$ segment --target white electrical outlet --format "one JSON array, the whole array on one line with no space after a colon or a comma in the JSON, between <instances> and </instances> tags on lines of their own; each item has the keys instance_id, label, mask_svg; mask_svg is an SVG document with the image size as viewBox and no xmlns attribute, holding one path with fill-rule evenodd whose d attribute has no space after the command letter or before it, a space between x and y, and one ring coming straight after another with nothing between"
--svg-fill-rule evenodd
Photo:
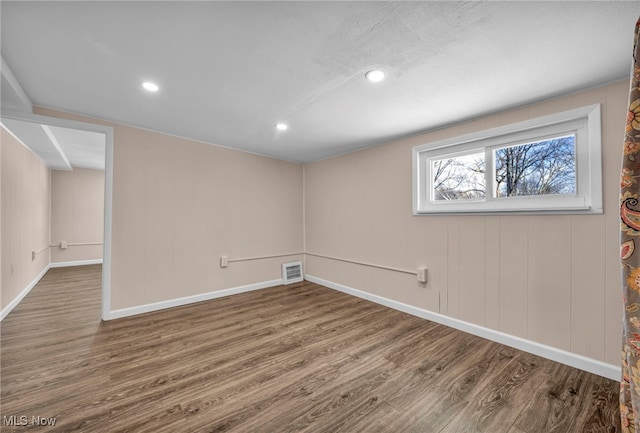
<instances>
[{"instance_id":1,"label":"white electrical outlet","mask_svg":"<svg viewBox=\"0 0 640 433\"><path fill-rule=\"evenodd\" d=\"M228 256L223 255L223 256L220 257L220 267L224 267L223 268L228 266Z\"/></svg>"},{"instance_id":2,"label":"white electrical outlet","mask_svg":"<svg viewBox=\"0 0 640 433\"><path fill-rule=\"evenodd\" d=\"M60 246L61 249L67 249L68 246L67 241L61 241Z\"/></svg>"},{"instance_id":3,"label":"white electrical outlet","mask_svg":"<svg viewBox=\"0 0 640 433\"><path fill-rule=\"evenodd\" d=\"M421 267L417 269L417 281L421 283L426 283L427 281L427 268L425 267Z\"/></svg>"},{"instance_id":4,"label":"white electrical outlet","mask_svg":"<svg viewBox=\"0 0 640 433\"><path fill-rule=\"evenodd\" d=\"M36 259L36 252L34 251L31 252L31 257L32 261Z\"/></svg>"},{"instance_id":5,"label":"white electrical outlet","mask_svg":"<svg viewBox=\"0 0 640 433\"><path fill-rule=\"evenodd\" d=\"M13 263L11 263L10 266L10 271L12 275L14 273L14 269L15 267Z\"/></svg>"}]
</instances>

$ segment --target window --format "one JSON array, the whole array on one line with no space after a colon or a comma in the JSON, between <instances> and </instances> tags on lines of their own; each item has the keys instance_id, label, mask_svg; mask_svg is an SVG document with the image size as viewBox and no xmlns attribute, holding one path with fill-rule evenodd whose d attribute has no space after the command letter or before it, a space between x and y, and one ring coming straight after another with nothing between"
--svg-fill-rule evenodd
<instances>
[{"instance_id":1,"label":"window","mask_svg":"<svg viewBox=\"0 0 640 433\"><path fill-rule=\"evenodd\" d=\"M455 138L418 146L413 149L414 193L414 214L449 213L483 213L502 212L525 213L602 213L600 107L595 105Z\"/></svg>"}]
</instances>

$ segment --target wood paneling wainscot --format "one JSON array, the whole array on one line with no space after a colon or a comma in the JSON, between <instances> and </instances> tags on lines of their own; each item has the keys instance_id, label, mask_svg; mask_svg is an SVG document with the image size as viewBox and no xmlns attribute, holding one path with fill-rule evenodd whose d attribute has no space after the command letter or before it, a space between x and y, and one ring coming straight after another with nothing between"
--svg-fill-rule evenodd
<instances>
[{"instance_id":1,"label":"wood paneling wainscot","mask_svg":"<svg viewBox=\"0 0 640 433\"><path fill-rule=\"evenodd\" d=\"M424 287L404 275L349 263L338 264L318 257L307 257L307 275L455 318L612 365L619 365L621 325L618 200L620 162L629 84L628 79L618 82L476 119L357 152L305 165L305 206L306 250L312 253L407 269L427 266L431 281ZM412 147L593 104L601 104L602 117L603 215L490 215L412 216Z\"/></svg>"}]
</instances>

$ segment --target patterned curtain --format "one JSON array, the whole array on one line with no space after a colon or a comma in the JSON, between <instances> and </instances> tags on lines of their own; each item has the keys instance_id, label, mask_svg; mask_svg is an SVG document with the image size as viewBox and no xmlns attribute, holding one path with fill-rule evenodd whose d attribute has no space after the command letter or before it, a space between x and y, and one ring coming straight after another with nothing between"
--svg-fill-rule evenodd
<instances>
[{"instance_id":1,"label":"patterned curtain","mask_svg":"<svg viewBox=\"0 0 640 433\"><path fill-rule=\"evenodd\" d=\"M640 252L635 254L635 241L640 239L640 209L638 205L640 194L640 187L637 180L640 175L640 49L639 44L640 18L635 28L633 55L633 68L623 150L620 202L622 278L624 308L623 333L622 370L620 397L620 406L623 433L640 433L640 421L638 414L640 407Z\"/></svg>"}]
</instances>

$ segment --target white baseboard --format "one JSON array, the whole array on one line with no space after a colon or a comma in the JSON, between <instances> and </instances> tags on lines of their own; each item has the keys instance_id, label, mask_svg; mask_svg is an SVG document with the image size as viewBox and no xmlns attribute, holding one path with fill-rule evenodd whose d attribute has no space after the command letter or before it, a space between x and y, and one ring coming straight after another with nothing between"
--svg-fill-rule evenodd
<instances>
[{"instance_id":1,"label":"white baseboard","mask_svg":"<svg viewBox=\"0 0 640 433\"><path fill-rule=\"evenodd\" d=\"M305 275L305 280L394 309L438 323L530 353L620 382L621 374L621 367L556 348L511 335L427 310L356 289L333 282L309 275Z\"/></svg>"},{"instance_id":2,"label":"white baseboard","mask_svg":"<svg viewBox=\"0 0 640 433\"><path fill-rule=\"evenodd\" d=\"M251 291L282 285L282 279L275 279L277 280L266 281L238 287L226 289L190 296L163 301L115 310L110 311L109 316L103 320L111 320L130 316L184 305L218 298Z\"/></svg>"},{"instance_id":3,"label":"white baseboard","mask_svg":"<svg viewBox=\"0 0 640 433\"><path fill-rule=\"evenodd\" d=\"M49 269L53 268L84 265L97 264L102 264L103 260L101 259L96 259L92 260L76 261L49 263L33 281L13 300L3 309L0 312L0 321L2 321L22 300L29 293L46 273Z\"/></svg>"},{"instance_id":4,"label":"white baseboard","mask_svg":"<svg viewBox=\"0 0 640 433\"><path fill-rule=\"evenodd\" d=\"M47 265L24 290L21 291L18 296L11 301L5 308L0 311L0 321L2 321L22 300L36 285L49 269L49 265Z\"/></svg>"},{"instance_id":5,"label":"white baseboard","mask_svg":"<svg viewBox=\"0 0 640 433\"><path fill-rule=\"evenodd\" d=\"M90 260L73 261L61 262L55 262L50 264L49 267L52 268L79 266L86 265L101 264L103 263L103 259L94 259Z\"/></svg>"}]
</instances>

